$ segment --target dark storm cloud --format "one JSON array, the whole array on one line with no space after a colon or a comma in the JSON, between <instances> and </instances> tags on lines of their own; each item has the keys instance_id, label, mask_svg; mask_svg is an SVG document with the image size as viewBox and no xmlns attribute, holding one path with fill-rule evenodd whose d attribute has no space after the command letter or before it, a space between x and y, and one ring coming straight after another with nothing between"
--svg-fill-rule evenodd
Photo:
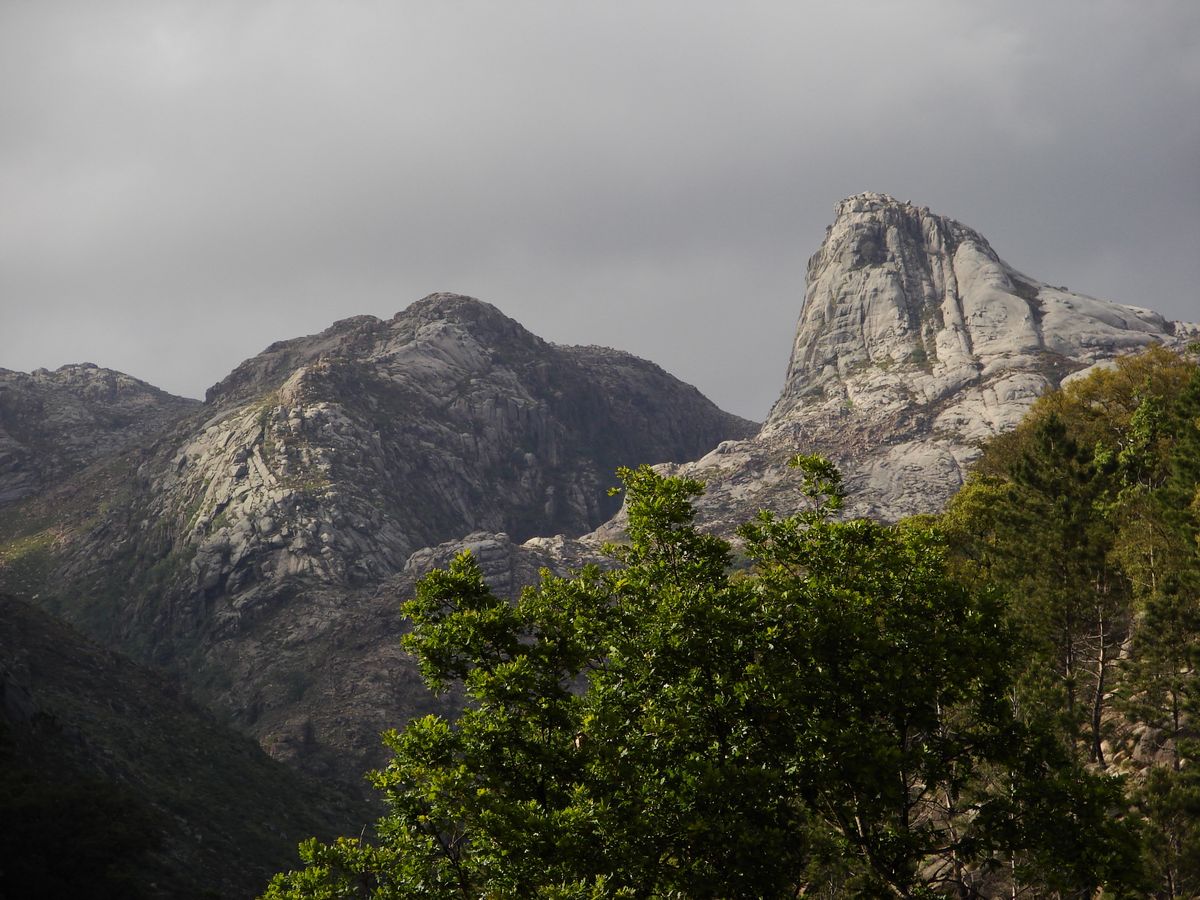
<instances>
[{"instance_id":1,"label":"dark storm cloud","mask_svg":"<svg viewBox=\"0 0 1200 900\"><path fill-rule=\"evenodd\" d=\"M24 369L90 358L191 396L273 340L321 329L337 318L367 312L385 317L433 290L456 290L485 298L549 340L617 345L653 359L736 412L761 417L779 389L803 290L804 267L842 195L880 189L961 219L982 231L1008 261L1038 278L1183 318L1199 319L1200 165L1200 8L1191 2L962 3L732 4L364 3L9 3L0 15L0 366Z\"/></svg>"}]
</instances>

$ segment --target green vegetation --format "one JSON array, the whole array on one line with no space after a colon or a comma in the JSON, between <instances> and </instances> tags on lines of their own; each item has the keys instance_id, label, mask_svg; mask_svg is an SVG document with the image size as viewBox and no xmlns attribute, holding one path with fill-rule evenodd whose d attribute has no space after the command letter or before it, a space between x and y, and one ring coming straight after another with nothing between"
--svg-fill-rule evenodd
<instances>
[{"instance_id":1,"label":"green vegetation","mask_svg":"<svg viewBox=\"0 0 1200 900\"><path fill-rule=\"evenodd\" d=\"M1129 823L1109 815L1122 804L1120 781L1085 769L1042 717L1022 714L1007 611L995 590L971 590L953 576L940 530L924 520L890 527L868 521L834 522L842 497L840 474L820 457L796 457L812 506L788 518L763 514L740 530L753 569L734 573L729 544L694 528L690 500L703 489L698 482L660 477L648 468L624 471L630 544L609 549L617 565L561 578L547 572L512 605L492 595L469 553L423 579L405 610L415 625L406 642L434 691L461 685L471 702L456 722L431 715L385 737L394 759L372 778L389 806L373 838L301 845L305 870L275 877L268 898L544 896L548 897L1009 896L1092 896L1098 887L1133 896L1142 889L1138 836Z\"/></svg>"},{"instance_id":2,"label":"green vegetation","mask_svg":"<svg viewBox=\"0 0 1200 900\"><path fill-rule=\"evenodd\" d=\"M316 469L313 473L303 474L293 474L279 477L279 482L282 486L295 492L305 499L315 498L323 494L332 487L332 483L328 476Z\"/></svg>"},{"instance_id":3,"label":"green vegetation","mask_svg":"<svg viewBox=\"0 0 1200 900\"><path fill-rule=\"evenodd\" d=\"M0 545L0 572L6 589L36 595L42 588L53 566L53 551L57 538L55 532L49 529L20 536Z\"/></svg>"},{"instance_id":4,"label":"green vegetation","mask_svg":"<svg viewBox=\"0 0 1200 900\"><path fill-rule=\"evenodd\" d=\"M117 596L129 587L129 565L118 572L112 562L121 563L121 559L106 559L87 573L86 590L73 592L64 589L61 566L64 556L93 534L102 535L108 516L132 517L134 513L125 511L132 496L135 467L127 456L117 456L98 462L56 488L6 508L0 519L0 590L33 599L42 607L65 614L74 621L97 624L118 619L111 612ZM74 592L83 601L77 604L66 596Z\"/></svg>"},{"instance_id":5,"label":"green vegetation","mask_svg":"<svg viewBox=\"0 0 1200 900\"><path fill-rule=\"evenodd\" d=\"M1129 815L1144 827L1146 861L1157 897L1200 897L1200 748L1196 728L1200 694L1200 367L1185 357L1153 348L1041 399L1017 430L988 446L971 480L953 501L945 517L965 578L990 580L1005 589L1021 672L1016 698L1027 714L1051 721L1062 745L1097 769L1127 771Z\"/></svg>"}]
</instances>

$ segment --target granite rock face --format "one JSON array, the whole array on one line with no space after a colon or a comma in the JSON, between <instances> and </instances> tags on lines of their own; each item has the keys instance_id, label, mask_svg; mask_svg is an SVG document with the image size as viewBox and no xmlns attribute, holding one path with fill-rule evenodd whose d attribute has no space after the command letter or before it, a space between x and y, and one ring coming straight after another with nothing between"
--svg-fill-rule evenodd
<instances>
[{"instance_id":1,"label":"granite rock face","mask_svg":"<svg viewBox=\"0 0 1200 900\"><path fill-rule=\"evenodd\" d=\"M155 432L199 406L199 402L174 396L122 373L86 363L64 366L54 371L40 369L28 374L0 369L0 505L34 494L107 455L145 443Z\"/></svg>"},{"instance_id":2,"label":"granite rock face","mask_svg":"<svg viewBox=\"0 0 1200 900\"><path fill-rule=\"evenodd\" d=\"M434 568L446 568L456 554L469 549L496 595L514 599L523 586L536 583L543 567L563 575L587 563L606 564L595 548L565 537L535 538L519 545L508 534L481 532L415 552L400 571L376 585L348 589L313 584L281 599L272 611L242 621L239 628L216 637L204 648L205 692L242 729L254 736L272 756L324 779L337 781L368 795L361 773L386 761L378 735L387 729L402 727L409 719L430 713L450 713L460 708L461 698L455 694L433 696L421 681L413 659L401 648L400 640L410 627L399 606L414 595L416 580Z\"/></svg>"},{"instance_id":3,"label":"granite rock face","mask_svg":"<svg viewBox=\"0 0 1200 900\"><path fill-rule=\"evenodd\" d=\"M258 594L297 576L346 587L375 583L403 569L412 552L477 531L505 532L520 540L539 534L582 534L615 513L618 503L606 494L618 466L698 457L722 437L751 434L753 425L719 410L696 391L648 362L614 350L555 346L542 341L486 303L455 295L433 295L385 322L366 316L339 322L323 334L275 345L237 369L207 394L206 417L172 452L144 463L137 474L147 482L154 520L173 522L171 543L194 550L189 563L196 599L237 598L217 615L239 616Z\"/></svg>"},{"instance_id":4,"label":"granite rock face","mask_svg":"<svg viewBox=\"0 0 1200 900\"><path fill-rule=\"evenodd\" d=\"M698 457L721 439L750 436L758 426L721 411L694 389L644 360L606 348L557 346L541 340L487 303L443 293L417 302L388 321L363 316L339 322L318 335L273 344L211 389L202 408L24 506L16 519L50 527L6 542L0 527L0 587L35 595L108 643L187 674L203 696L278 756L355 783L384 726L398 724L430 703L397 642L404 628L397 609L418 576L466 540L505 592L534 579L541 565L559 568L592 552L569 540L604 523L620 506L607 492L619 466Z\"/></svg>"},{"instance_id":5,"label":"granite rock face","mask_svg":"<svg viewBox=\"0 0 1200 900\"><path fill-rule=\"evenodd\" d=\"M1153 343L1181 344L1197 335L1197 325L1167 321L1152 311L1085 296L1039 282L1004 263L981 235L960 223L879 193L863 193L841 202L822 246L809 261L806 293L783 390L758 435L751 440L726 442L697 462L668 470L707 481L709 491L699 504L703 521L725 532L763 507L785 514L804 502L784 461L797 452L821 452L840 464L850 493L849 514L892 520L911 514L938 511L957 490L982 441L1015 425L1036 398L1074 373ZM605 529L609 536L619 530L619 522Z\"/></svg>"}]
</instances>

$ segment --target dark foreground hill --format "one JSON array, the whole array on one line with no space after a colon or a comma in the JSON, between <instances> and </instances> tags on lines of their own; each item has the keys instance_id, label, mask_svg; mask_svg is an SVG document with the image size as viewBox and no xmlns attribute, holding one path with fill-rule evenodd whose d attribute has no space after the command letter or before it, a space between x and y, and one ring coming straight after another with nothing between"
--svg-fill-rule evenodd
<instances>
[{"instance_id":1,"label":"dark foreground hill","mask_svg":"<svg viewBox=\"0 0 1200 900\"><path fill-rule=\"evenodd\" d=\"M168 679L92 643L58 620L10 596L0 594L0 898L255 897L272 871L290 864L298 841L314 834L357 833L367 816L361 807L269 758L254 742L224 726Z\"/></svg>"}]
</instances>

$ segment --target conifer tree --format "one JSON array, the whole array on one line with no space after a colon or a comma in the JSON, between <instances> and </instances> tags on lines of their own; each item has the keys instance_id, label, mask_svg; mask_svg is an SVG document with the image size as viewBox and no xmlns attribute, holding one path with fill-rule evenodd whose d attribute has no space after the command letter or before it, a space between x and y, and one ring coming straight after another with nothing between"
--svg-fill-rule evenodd
<instances>
[{"instance_id":1,"label":"conifer tree","mask_svg":"<svg viewBox=\"0 0 1200 900\"><path fill-rule=\"evenodd\" d=\"M1197 824L1196 726L1200 703L1200 368L1185 356L1154 347L1042 398L1017 430L989 444L974 475L944 516L965 573L993 578L1007 591L1012 624L1023 637L1018 702L1064 719L1064 731L1098 762L1104 760L1102 739L1109 735L1141 761L1129 777L1129 799L1146 828L1148 864L1166 897L1187 896L1200 884L1200 828ZM1078 703L1085 689L1092 697L1090 729ZM1089 668L1074 664L1085 651L1094 660Z\"/></svg>"}]
</instances>

